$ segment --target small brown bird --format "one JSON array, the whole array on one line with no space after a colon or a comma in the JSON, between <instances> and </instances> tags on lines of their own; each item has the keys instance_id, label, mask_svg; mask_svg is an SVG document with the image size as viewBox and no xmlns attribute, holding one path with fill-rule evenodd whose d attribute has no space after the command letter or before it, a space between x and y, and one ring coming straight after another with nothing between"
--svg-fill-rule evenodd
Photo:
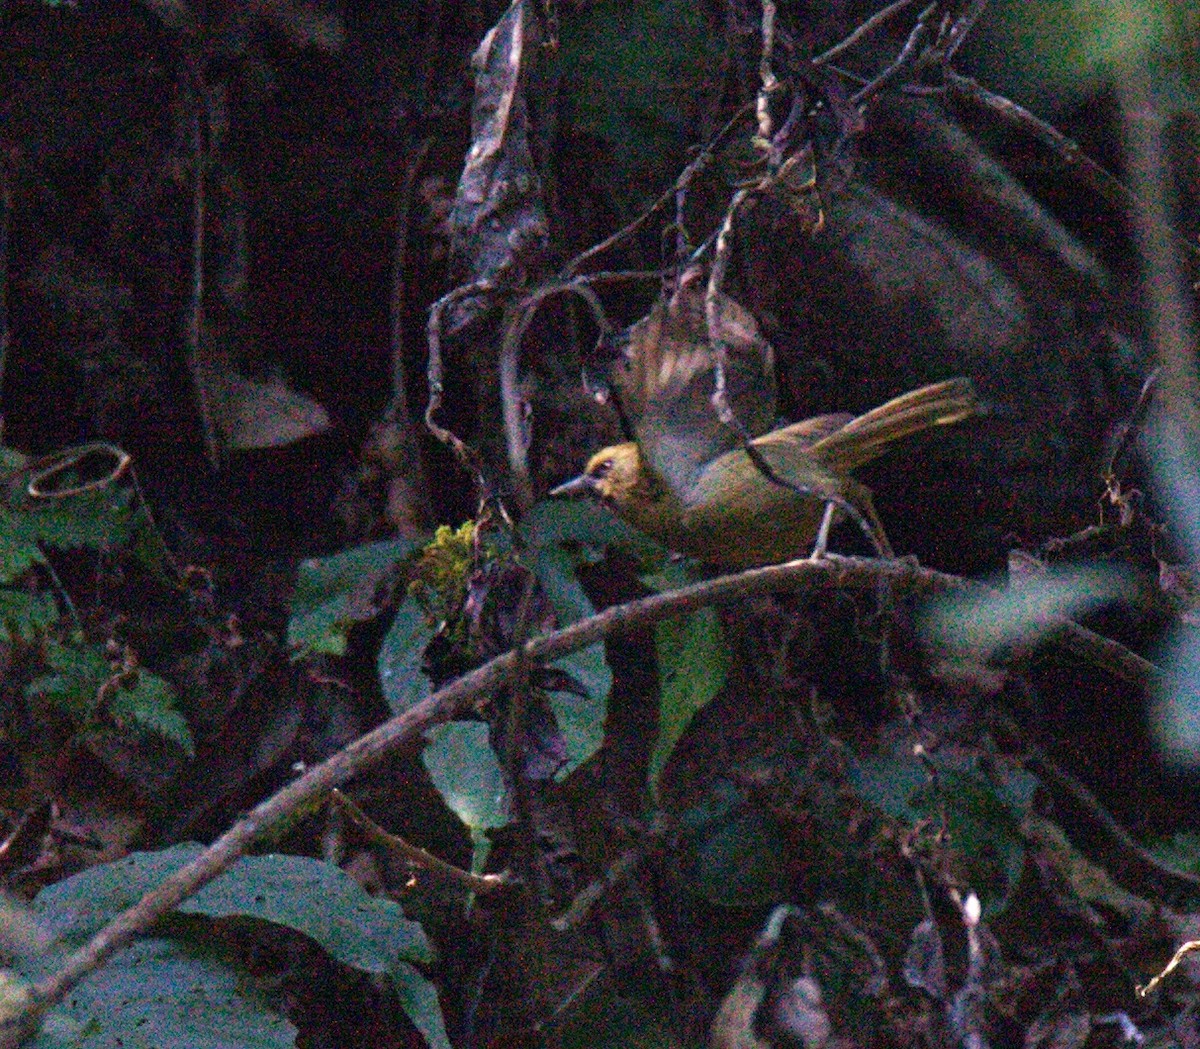
<instances>
[{"instance_id":1,"label":"small brown bird","mask_svg":"<svg viewBox=\"0 0 1200 1049\"><path fill-rule=\"evenodd\" d=\"M747 567L784 561L806 554L828 530L827 507L839 507L856 515L881 556L894 556L867 489L849 476L849 472L882 454L892 442L934 426L952 424L978 411L970 380L959 378L916 389L856 418L838 414L817 417L767 433L741 448L726 452L707 464L684 490L675 488L648 463L636 441L605 448L591 457L583 474L551 491L555 497L586 494L597 498L635 527L673 549L725 567Z\"/></svg>"},{"instance_id":2,"label":"small brown bird","mask_svg":"<svg viewBox=\"0 0 1200 1049\"><path fill-rule=\"evenodd\" d=\"M693 304L679 301L686 285L667 308L635 325L624 378L627 399L636 403L635 440L608 447L592 455L583 474L551 491L552 496L587 495L598 499L628 522L670 548L723 567L751 567L821 553L835 508L856 518L881 556L894 556L866 487L851 478L851 471L881 455L891 443L932 427L956 423L980 410L971 381L959 377L912 390L856 418L847 414L823 415L767 432L743 445L728 426L719 426L711 403L715 359ZM770 351L748 314L729 299L722 304L727 323L723 340L733 350L735 395L759 419L774 413L774 390ZM756 366L760 381L757 400L752 390Z\"/></svg>"}]
</instances>

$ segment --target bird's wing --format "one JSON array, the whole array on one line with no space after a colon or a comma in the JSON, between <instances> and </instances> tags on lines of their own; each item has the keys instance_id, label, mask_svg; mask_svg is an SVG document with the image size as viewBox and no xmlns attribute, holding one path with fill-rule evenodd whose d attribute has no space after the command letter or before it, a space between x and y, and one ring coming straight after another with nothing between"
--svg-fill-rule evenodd
<instances>
[{"instance_id":1,"label":"bird's wing","mask_svg":"<svg viewBox=\"0 0 1200 1049\"><path fill-rule=\"evenodd\" d=\"M694 273L685 276L672 300L659 303L631 328L622 366L618 369L617 381L620 398L648 464L678 496L685 497L704 466L720 455L743 444L737 428L722 422L713 401L716 382L716 352L709 340L704 308L704 281ZM737 421L753 436L769 430L774 422L776 396L773 353L750 313L730 298L719 296L719 335L726 351L725 380L728 403Z\"/></svg>"}]
</instances>

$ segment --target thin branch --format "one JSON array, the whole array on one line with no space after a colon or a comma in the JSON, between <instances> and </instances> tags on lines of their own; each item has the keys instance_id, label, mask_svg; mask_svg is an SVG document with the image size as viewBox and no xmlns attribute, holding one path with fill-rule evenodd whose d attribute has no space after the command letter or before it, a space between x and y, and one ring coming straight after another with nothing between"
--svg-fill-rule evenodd
<instances>
[{"instance_id":1,"label":"thin branch","mask_svg":"<svg viewBox=\"0 0 1200 1049\"><path fill-rule=\"evenodd\" d=\"M184 337L184 348L190 374L195 390L206 450L213 470L220 469L221 451L208 388L202 368L203 353L205 284L204 279L206 204L206 165L208 161L205 132L208 119L203 80L197 71L191 78L188 86L189 102L191 107L193 176L191 278L191 291Z\"/></svg>"},{"instance_id":2,"label":"thin branch","mask_svg":"<svg viewBox=\"0 0 1200 1049\"><path fill-rule=\"evenodd\" d=\"M551 921L551 926L556 932L563 933L579 928L589 919L595 907L618 885L630 876L642 862L643 855L640 849L630 847L620 854L604 871L581 890L562 914Z\"/></svg>"},{"instance_id":3,"label":"thin branch","mask_svg":"<svg viewBox=\"0 0 1200 1049\"><path fill-rule=\"evenodd\" d=\"M988 0L972 0L966 11L956 20L947 34L944 50L944 61L948 64L953 58L957 51L966 40L975 24L982 15L987 5Z\"/></svg>"},{"instance_id":4,"label":"thin branch","mask_svg":"<svg viewBox=\"0 0 1200 1049\"><path fill-rule=\"evenodd\" d=\"M561 294L576 294L586 302L603 337L612 329L598 297L589 285L589 278L585 276L562 283L556 282L537 288L506 312L504 333L498 364L501 401L513 496L522 513L528 511L534 501L533 487L528 465L528 445L525 406L520 389L519 356L524 337L542 304L550 297Z\"/></svg>"},{"instance_id":5,"label":"thin branch","mask_svg":"<svg viewBox=\"0 0 1200 1049\"><path fill-rule=\"evenodd\" d=\"M12 199L11 180L6 157L0 155L0 393L3 392L8 351L10 344L8 297L9 248L9 234L12 209ZM3 439L3 416L0 414L0 439Z\"/></svg>"},{"instance_id":6,"label":"thin branch","mask_svg":"<svg viewBox=\"0 0 1200 1049\"><path fill-rule=\"evenodd\" d=\"M753 110L753 103L746 103L736 112L710 142L706 144L698 156L690 162L673 184L667 189L642 213L601 242L592 246L571 260L560 273L564 279L573 277L584 264L628 238L654 214L672 200L680 191L684 191L697 174L710 160L715 151Z\"/></svg>"},{"instance_id":7,"label":"thin branch","mask_svg":"<svg viewBox=\"0 0 1200 1049\"><path fill-rule=\"evenodd\" d=\"M0 1049L15 1049L48 1010L61 1001L77 984L194 893L224 872L268 830L403 746L417 744L426 730L467 713L476 703L505 685L521 660L534 664L552 661L601 641L612 633L686 613L724 600L792 589L806 590L825 585L862 586L885 580L934 592L996 594L989 587L958 577L926 569L914 562L828 555L820 560L800 560L724 576L616 606L504 653L435 692L424 701L373 729L259 804L202 853L116 917L52 973L26 990L24 1009L11 1008L0 1020ZM1059 615L1042 615L1037 622L1099 664L1146 688L1162 680L1159 668L1119 645Z\"/></svg>"},{"instance_id":8,"label":"thin branch","mask_svg":"<svg viewBox=\"0 0 1200 1049\"><path fill-rule=\"evenodd\" d=\"M441 345L442 319L445 312L451 305L471 296L494 293L500 290L491 279L481 279L457 287L436 301L431 308L427 325L427 338L428 350L427 377L428 397L425 414L425 425L437 439L451 448L462 465L473 474L481 489L487 490L481 462L477 453L451 431L441 426L436 420L444 395L445 365Z\"/></svg>"},{"instance_id":9,"label":"thin branch","mask_svg":"<svg viewBox=\"0 0 1200 1049\"><path fill-rule=\"evenodd\" d=\"M412 425L408 410L407 384L405 370L404 326L407 297L405 276L408 265L408 247L411 205L416 179L432 145L432 137L426 137L415 150L409 161L397 203L390 312L391 323L392 395L386 414L387 420L398 423L410 434Z\"/></svg>"},{"instance_id":10,"label":"thin branch","mask_svg":"<svg viewBox=\"0 0 1200 1049\"><path fill-rule=\"evenodd\" d=\"M779 84L773 70L772 63L775 42L776 6L773 0L762 0L762 13L761 28L762 42L759 67L761 86L758 94L756 108L758 131L758 139L763 143L769 143L773 136L773 124L770 111L770 97L778 90Z\"/></svg>"},{"instance_id":11,"label":"thin branch","mask_svg":"<svg viewBox=\"0 0 1200 1049\"><path fill-rule=\"evenodd\" d=\"M1129 189L1117 178L1082 151L1077 143L1021 105L984 87L973 79L946 68L944 76L946 87L952 97L968 101L992 113L1011 126L1031 134L1047 146L1067 165L1079 171L1087 184L1098 192L1110 205L1125 210L1136 206L1137 200Z\"/></svg>"},{"instance_id":12,"label":"thin branch","mask_svg":"<svg viewBox=\"0 0 1200 1049\"><path fill-rule=\"evenodd\" d=\"M466 893L486 895L511 886L514 880L507 874L494 874L476 875L448 863L428 851L386 831L362 811L347 795L336 789L332 792L332 801L371 843L380 847L392 857L411 870L424 871L435 879L450 883Z\"/></svg>"},{"instance_id":13,"label":"thin branch","mask_svg":"<svg viewBox=\"0 0 1200 1049\"><path fill-rule=\"evenodd\" d=\"M812 64L817 67L826 64L852 48L876 28L910 5L913 0L898 0L873 15L861 24L843 40L812 59Z\"/></svg>"},{"instance_id":14,"label":"thin branch","mask_svg":"<svg viewBox=\"0 0 1200 1049\"><path fill-rule=\"evenodd\" d=\"M936 4L930 4L919 16L898 56L891 64L851 97L851 103L856 106L862 105L873 97L887 84L915 64L922 54L921 45L927 32L928 22L936 8Z\"/></svg>"}]
</instances>

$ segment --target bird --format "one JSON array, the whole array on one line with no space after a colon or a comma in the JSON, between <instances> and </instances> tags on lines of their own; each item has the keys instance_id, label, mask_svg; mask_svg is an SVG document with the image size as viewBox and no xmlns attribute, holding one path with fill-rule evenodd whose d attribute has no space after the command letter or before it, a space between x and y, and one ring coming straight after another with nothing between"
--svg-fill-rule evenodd
<instances>
[{"instance_id":1,"label":"bird","mask_svg":"<svg viewBox=\"0 0 1200 1049\"><path fill-rule=\"evenodd\" d=\"M850 472L881 455L894 441L930 428L957 423L981 410L972 382L963 376L912 389L857 417L844 413L821 415L742 439L736 425L724 424L710 400L717 374L726 379L731 419L749 418L760 430L774 415L773 355L749 312L723 295L716 311L727 365L719 370L696 279L684 280L670 303L660 303L633 328L615 383L624 407L632 405L634 439L603 448L589 458L583 473L551 490L551 497L593 497L638 530L673 550L726 569L747 568L824 554L831 524L839 510L855 519L881 558L895 556L867 489Z\"/></svg>"}]
</instances>

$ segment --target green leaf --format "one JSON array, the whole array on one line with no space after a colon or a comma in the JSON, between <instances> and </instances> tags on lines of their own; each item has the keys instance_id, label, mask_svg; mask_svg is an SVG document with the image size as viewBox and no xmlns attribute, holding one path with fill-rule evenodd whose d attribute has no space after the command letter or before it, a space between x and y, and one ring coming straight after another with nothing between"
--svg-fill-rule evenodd
<instances>
[{"instance_id":1,"label":"green leaf","mask_svg":"<svg viewBox=\"0 0 1200 1049\"><path fill-rule=\"evenodd\" d=\"M26 694L45 696L73 718L79 727L89 726L103 717L105 711L99 709L101 696L107 700L107 713L120 728L158 735L177 745L190 756L194 756L194 741L186 720L176 707L177 692L166 680L142 668L124 678L116 687L105 687L115 674L99 646L85 645L66 645L52 641L46 644L45 659L52 673L40 676L26 686Z\"/></svg>"},{"instance_id":2,"label":"green leaf","mask_svg":"<svg viewBox=\"0 0 1200 1049\"><path fill-rule=\"evenodd\" d=\"M631 541L635 536L628 527L608 513L597 512L596 507L580 503L545 501L536 505L522 524L532 569L554 608L559 626L566 626L594 615L596 610L578 580L576 569L598 559L610 543ZM562 780L596 753L603 740L603 732L612 680L602 644L597 644L558 660L556 665L587 693L587 698L566 692L551 692L550 703L565 743L568 758L556 776Z\"/></svg>"},{"instance_id":3,"label":"green leaf","mask_svg":"<svg viewBox=\"0 0 1200 1049\"><path fill-rule=\"evenodd\" d=\"M51 673L38 677L26 686L26 695L40 695L52 701L80 725L90 724L96 714L101 687L111 675L110 663L98 646L82 645L68 645L55 641L48 641L45 648L45 661Z\"/></svg>"},{"instance_id":4,"label":"green leaf","mask_svg":"<svg viewBox=\"0 0 1200 1049\"><path fill-rule=\"evenodd\" d=\"M431 695L430 681L422 670L422 659L425 650L434 635L434 630L416 602L410 598L401 605L381 645L377 658L378 673L382 692L392 714L399 715Z\"/></svg>"},{"instance_id":5,"label":"green leaf","mask_svg":"<svg viewBox=\"0 0 1200 1049\"><path fill-rule=\"evenodd\" d=\"M910 824L915 823L921 816L914 804L914 795L928 781L928 773L918 758L907 748L897 747L893 754L881 753L849 759L848 778L858 795L887 815Z\"/></svg>"},{"instance_id":6,"label":"green leaf","mask_svg":"<svg viewBox=\"0 0 1200 1049\"><path fill-rule=\"evenodd\" d=\"M410 1020L425 1039L431 1049L452 1049L445 1027L444 1020L434 985L411 966L400 963L392 972L392 982L401 1005Z\"/></svg>"},{"instance_id":7,"label":"green leaf","mask_svg":"<svg viewBox=\"0 0 1200 1049\"><path fill-rule=\"evenodd\" d=\"M33 566L45 563L45 558L37 542L37 532L30 526L27 515L12 510L0 503L0 583L12 583Z\"/></svg>"},{"instance_id":8,"label":"green leaf","mask_svg":"<svg viewBox=\"0 0 1200 1049\"><path fill-rule=\"evenodd\" d=\"M371 896L339 868L312 858L274 854L241 858L230 869L179 906L180 912L218 917L243 916L281 924L309 936L337 960L366 972L387 973L398 960L417 962L430 961L428 945L420 925L405 918L399 904ZM160 851L135 853L113 863L96 866L41 890L34 902L34 909L49 926L70 942L81 942L204 850L197 844L181 844Z\"/></svg>"},{"instance_id":9,"label":"green leaf","mask_svg":"<svg viewBox=\"0 0 1200 1049\"><path fill-rule=\"evenodd\" d=\"M139 669L133 677L131 684L124 682L112 692L109 707L110 715L120 728L133 726L139 730L157 735L177 745L190 757L195 757L194 740L188 723L176 706L177 692L166 680L144 669Z\"/></svg>"},{"instance_id":10,"label":"green leaf","mask_svg":"<svg viewBox=\"0 0 1200 1049\"><path fill-rule=\"evenodd\" d=\"M398 961L429 963L433 959L422 926L406 918L400 905L389 899L371 896L339 867L310 857L271 854L241 858L231 869L178 907L181 912L218 917L237 916L255 918L291 928L314 940L337 961L364 972L390 973Z\"/></svg>"},{"instance_id":11,"label":"green leaf","mask_svg":"<svg viewBox=\"0 0 1200 1049\"><path fill-rule=\"evenodd\" d=\"M657 796L659 777L678 741L696 714L707 705L725 685L728 662L728 655L717 614L712 608L703 608L686 616L664 620L656 623L656 645L660 679L660 704L659 735L650 759L648 776L652 793Z\"/></svg>"},{"instance_id":12,"label":"green leaf","mask_svg":"<svg viewBox=\"0 0 1200 1049\"><path fill-rule=\"evenodd\" d=\"M586 560L595 561L602 557L607 546L617 544L638 546L646 541L636 531L606 509L586 500L542 500L534 505L522 522L521 529L527 547L534 548L574 545L581 549Z\"/></svg>"},{"instance_id":13,"label":"green leaf","mask_svg":"<svg viewBox=\"0 0 1200 1049\"><path fill-rule=\"evenodd\" d=\"M325 558L304 560L300 566L291 602L288 626L288 643L301 654L320 653L340 656L346 652L348 632L355 623L368 621L379 613L374 599L378 586L387 580L397 564L417 549L418 544L405 540L394 540L360 546Z\"/></svg>"},{"instance_id":14,"label":"green leaf","mask_svg":"<svg viewBox=\"0 0 1200 1049\"><path fill-rule=\"evenodd\" d=\"M246 980L211 951L167 939L152 937L117 953L105 966L88 976L46 1019L42 1031L28 1044L35 1049L262 1049L287 1049L295 1044L296 1028L269 1008Z\"/></svg>"},{"instance_id":15,"label":"green leaf","mask_svg":"<svg viewBox=\"0 0 1200 1049\"><path fill-rule=\"evenodd\" d=\"M46 593L32 593L0 587L0 640L9 641L16 639L32 640L59 620L59 614L54 599Z\"/></svg>"},{"instance_id":16,"label":"green leaf","mask_svg":"<svg viewBox=\"0 0 1200 1049\"><path fill-rule=\"evenodd\" d=\"M607 709L607 698L611 688L611 672L606 661L602 644L598 643L557 661L559 667L586 690L587 698L567 693L550 693L550 703L566 745L567 759L556 778L563 779L592 756L601 746ZM559 626L566 626L595 614L595 610L576 577L574 559L562 546L548 545L530 551L534 561L533 570L554 607Z\"/></svg>"},{"instance_id":17,"label":"green leaf","mask_svg":"<svg viewBox=\"0 0 1200 1049\"><path fill-rule=\"evenodd\" d=\"M338 867L307 857L280 855L242 857L233 867L178 907L180 912L213 917L243 916L282 925L308 936L337 960L361 971L390 975L410 1018L436 1048L449 1046L434 989L410 964L431 962L430 946L420 925L407 919L396 902L371 896ZM78 945L204 850L197 844L183 844L155 852L135 853L115 863L100 865L41 890L31 907L42 924L70 945ZM257 1046L257 1041L133 1041L123 1044L152 1046L195 1045ZM89 1000L105 1003L102 1015L117 1023L113 1001L125 1000L97 992ZM96 1016L83 1011L66 1017L78 1024L96 1025ZM211 990L204 972L192 977L197 990ZM212 986L218 986L228 975L218 967ZM151 986L157 975L148 969L140 978ZM120 1042L104 1041L79 1044L113 1046ZM45 1046L76 1044L56 1041Z\"/></svg>"},{"instance_id":18,"label":"green leaf","mask_svg":"<svg viewBox=\"0 0 1200 1049\"><path fill-rule=\"evenodd\" d=\"M118 486L106 486L57 498L40 500L24 511L25 530L42 542L63 549L79 549L108 550L125 545L131 537L131 515L132 491Z\"/></svg>"},{"instance_id":19,"label":"green leaf","mask_svg":"<svg viewBox=\"0 0 1200 1049\"><path fill-rule=\"evenodd\" d=\"M502 773L489 741L487 726L480 722L458 721L436 726L427 732L428 743L421 756L434 785L448 806L470 830L476 849L473 865L478 871L486 858L486 831L508 825L510 808Z\"/></svg>"},{"instance_id":20,"label":"green leaf","mask_svg":"<svg viewBox=\"0 0 1200 1049\"><path fill-rule=\"evenodd\" d=\"M938 769L938 783L927 783L914 794L914 804L919 813L938 820L944 814L952 846L960 858L967 881L983 903L985 915L991 917L1003 910L1020 875L1025 859L1025 838L1019 825L1030 809L1037 782L1036 777L1024 770L997 764L988 775L976 756L950 752L939 752L931 757Z\"/></svg>"}]
</instances>

